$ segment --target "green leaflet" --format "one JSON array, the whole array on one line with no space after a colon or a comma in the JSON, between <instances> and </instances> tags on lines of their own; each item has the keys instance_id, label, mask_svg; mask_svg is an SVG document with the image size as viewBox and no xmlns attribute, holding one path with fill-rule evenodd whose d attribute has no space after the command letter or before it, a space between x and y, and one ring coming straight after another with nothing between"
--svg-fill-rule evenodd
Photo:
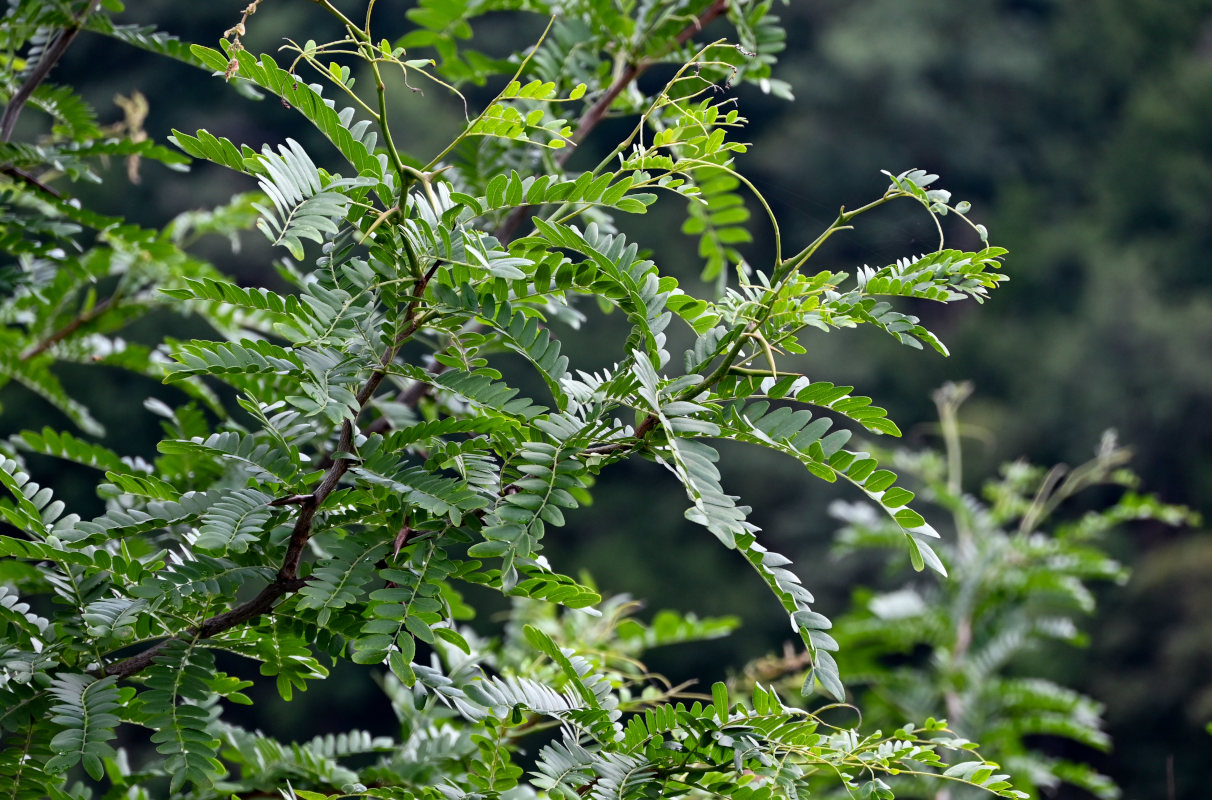
<instances>
[{"instance_id":1,"label":"green leaflet","mask_svg":"<svg viewBox=\"0 0 1212 800\"><path fill-rule=\"evenodd\" d=\"M290 701L295 689L305 691L309 681L325 679L329 673L329 669L318 661L312 649L312 630L276 617L255 626L235 629L224 634L214 646L229 650L261 662L259 671L261 675L274 678L277 691L283 700Z\"/></svg>"},{"instance_id":2,"label":"green leaflet","mask_svg":"<svg viewBox=\"0 0 1212 800\"><path fill-rule=\"evenodd\" d=\"M148 621L143 615L146 605L143 601L122 598L102 598L86 604L81 617L85 625L85 632L96 641L106 646L119 646L134 639L141 633L146 634L150 628Z\"/></svg>"},{"instance_id":3,"label":"green leaflet","mask_svg":"<svg viewBox=\"0 0 1212 800\"><path fill-rule=\"evenodd\" d=\"M166 367L166 382L178 381L191 376L202 375L221 375L229 373L263 373L272 375L301 372L304 368L302 362L293 352L261 340L246 340L238 342L213 342L196 340L179 344L172 355L180 363Z\"/></svg>"},{"instance_id":4,"label":"green leaflet","mask_svg":"<svg viewBox=\"0 0 1212 800\"><path fill-rule=\"evenodd\" d=\"M510 593L515 596L557 604L568 608L581 609L591 608L599 604L602 598L596 591L567 576L540 569L524 569L520 580Z\"/></svg>"},{"instance_id":5,"label":"green leaflet","mask_svg":"<svg viewBox=\"0 0 1212 800\"><path fill-rule=\"evenodd\" d=\"M104 434L104 428L92 415L87 406L69 396L56 376L49 370L47 360L41 357L25 360L18 358L15 352L0 352L0 384L12 380L39 396L58 409L86 434L97 436Z\"/></svg>"},{"instance_id":6,"label":"green leaflet","mask_svg":"<svg viewBox=\"0 0 1212 800\"><path fill-rule=\"evenodd\" d=\"M478 404L489 415L498 415L507 421L530 420L544 413L547 410L525 397L519 397L519 391L496 379L500 374L485 370L444 372L436 377L419 369L405 365L398 370L409 377Z\"/></svg>"},{"instance_id":7,"label":"green leaflet","mask_svg":"<svg viewBox=\"0 0 1212 800\"><path fill-rule=\"evenodd\" d=\"M46 619L30 612L32 607L27 603L21 602L19 594L14 590L6 586L0 586L0 617L3 621L4 628L13 638L16 645L25 650L32 651L34 639L41 640L46 634L49 623Z\"/></svg>"},{"instance_id":8,"label":"green leaflet","mask_svg":"<svg viewBox=\"0 0 1212 800\"><path fill-rule=\"evenodd\" d=\"M121 720L113 713L122 702L115 678L110 677L97 680L81 674L60 674L52 683L49 692L60 701L51 708L51 722L61 728L49 745L57 754L46 763L46 769L54 773L63 772L81 761L88 775L98 781L104 776L103 759L112 758L116 753L108 743L115 735L114 729Z\"/></svg>"},{"instance_id":9,"label":"green leaflet","mask_svg":"<svg viewBox=\"0 0 1212 800\"><path fill-rule=\"evenodd\" d=\"M394 559L395 564L379 570L379 574L388 582L387 587L370 592L368 620L363 624L353 645L353 660L357 663L372 664L386 662L396 676L410 687L416 680L413 661L417 640L431 646L441 637L467 651L467 645L462 636L445 625L447 606L443 599L441 584L460 569L434 536L415 548L403 552Z\"/></svg>"},{"instance_id":10,"label":"green leaflet","mask_svg":"<svg viewBox=\"0 0 1212 800\"><path fill-rule=\"evenodd\" d=\"M447 517L452 525L462 525L463 515L486 507L489 503L488 499L472 490L461 480L440 475L424 468L406 465L406 461L382 446L382 439L369 441L362 451L363 464L352 469L353 473L372 485L386 487L399 494L410 503L439 519Z\"/></svg>"},{"instance_id":11,"label":"green leaflet","mask_svg":"<svg viewBox=\"0 0 1212 800\"><path fill-rule=\"evenodd\" d=\"M118 139L109 139L69 144L59 147L0 143L0 160L20 168L28 168L49 163L74 179L99 180L92 168L91 159L115 156L134 156L153 159L171 166L189 164L189 159L174 151L149 141L135 142Z\"/></svg>"},{"instance_id":12,"label":"green leaflet","mask_svg":"<svg viewBox=\"0 0 1212 800\"><path fill-rule=\"evenodd\" d=\"M391 751L394 742L390 737L374 736L364 731L350 731L335 735L320 736L306 742L287 745L269 736L240 729L233 726L221 733L226 752L234 757L237 763L268 775L293 775L295 781L329 785L344 785L356 783L358 773L340 763L343 758L386 753Z\"/></svg>"},{"instance_id":13,"label":"green leaflet","mask_svg":"<svg viewBox=\"0 0 1212 800\"><path fill-rule=\"evenodd\" d=\"M277 155L266 145L258 159L265 173L258 183L273 204L273 210L253 204L263 215L257 226L273 244L285 246L297 261L303 258L302 239L323 243L327 237L339 233L337 223L349 214L351 199L341 189L371 185L372 179L324 179L304 149L294 139L288 139L286 146L280 146Z\"/></svg>"},{"instance_id":14,"label":"green leaflet","mask_svg":"<svg viewBox=\"0 0 1212 800\"><path fill-rule=\"evenodd\" d=\"M307 309L294 294L284 296L263 288L245 288L225 281L203 278L198 280L185 279L182 287L163 290L166 295L183 300L196 299L242 307L250 311L268 314L275 322L290 322L308 315Z\"/></svg>"},{"instance_id":15,"label":"green leaflet","mask_svg":"<svg viewBox=\"0 0 1212 800\"><path fill-rule=\"evenodd\" d=\"M0 457L0 483L9 491L9 497L0 497L0 514L14 527L37 540L45 540L48 535L62 534L80 519L75 515L62 516L66 507L62 501L54 500L51 489L33 482L18 462L12 459Z\"/></svg>"},{"instance_id":16,"label":"green leaflet","mask_svg":"<svg viewBox=\"0 0 1212 800\"><path fill-rule=\"evenodd\" d=\"M147 601L151 611L162 606L175 609L202 604L209 611L209 604L220 604L219 597L229 597L235 594L246 584L254 585L272 579L272 571L266 567L240 565L226 559L199 555L188 561L174 560L158 569L136 576L137 582L129 590L130 594Z\"/></svg>"},{"instance_id":17,"label":"green leaflet","mask_svg":"<svg viewBox=\"0 0 1212 800\"><path fill-rule=\"evenodd\" d=\"M53 118L55 126L63 137L73 142L83 142L96 139L102 135L97 123L95 109L82 98L70 87L44 83L38 86L30 98L30 104Z\"/></svg>"},{"instance_id":18,"label":"green leaflet","mask_svg":"<svg viewBox=\"0 0 1212 800\"><path fill-rule=\"evenodd\" d=\"M560 343L549 332L541 329L539 317L515 309L508 301L498 302L492 294L477 296L471 284L465 284L459 293L438 283L433 290L438 300L454 308L470 311L501 334L505 346L528 359L539 371L561 407L567 402L561 383L567 372L568 358L560 354Z\"/></svg>"},{"instance_id":19,"label":"green leaflet","mask_svg":"<svg viewBox=\"0 0 1212 800\"><path fill-rule=\"evenodd\" d=\"M158 752L165 757L164 770L171 778L170 791L178 791L187 783L205 786L223 774L225 769L215 756L220 742L209 730L210 720L202 704L211 696L212 684L216 674L213 657L209 652L193 644L178 640L169 640L148 671L144 690L138 694L141 721L156 732L151 736Z\"/></svg>"},{"instance_id":20,"label":"green leaflet","mask_svg":"<svg viewBox=\"0 0 1212 800\"><path fill-rule=\"evenodd\" d=\"M485 187L485 194L477 197L461 193L452 193L452 200L464 206L475 216L483 216L494 211L523 205L568 204L601 205L629 213L643 213L658 198L652 192L630 192L637 181L635 176L616 173L583 173L574 179L554 180L549 176L522 176L515 170L508 175L500 174L492 178Z\"/></svg>"},{"instance_id":21,"label":"green leaflet","mask_svg":"<svg viewBox=\"0 0 1212 800\"><path fill-rule=\"evenodd\" d=\"M385 156L373 156L377 135L367 120L351 124L355 112L351 107L337 112L320 94L318 85L305 85L294 75L279 68L273 58L263 54L259 60L246 51L242 50L230 55L239 63L238 79L251 81L275 94L297 109L327 137L358 171L359 175L367 175L384 182L384 186L391 187L391 180L387 173ZM229 58L215 50L194 44L190 51L207 66L221 73L227 69Z\"/></svg>"},{"instance_id":22,"label":"green leaflet","mask_svg":"<svg viewBox=\"0 0 1212 800\"><path fill-rule=\"evenodd\" d=\"M166 439L159 444L159 451L167 455L196 456L203 460L214 460L223 467L252 475L269 483L291 483L298 473L297 452L294 447L284 447L272 438L241 434L233 431L213 434L205 438L194 437L187 441Z\"/></svg>"},{"instance_id":23,"label":"green leaflet","mask_svg":"<svg viewBox=\"0 0 1212 800\"><path fill-rule=\"evenodd\" d=\"M888 417L885 409L871 405L871 398L851 394L853 387L835 385L828 381L813 382L801 376L795 375L760 377L756 376L728 375L719 384L721 396L740 398L762 396L775 400L791 399L829 409L839 413L874 433L900 436L900 430ZM765 423L766 427L773 428L780 426L780 420L793 420L791 408L775 408Z\"/></svg>"},{"instance_id":24,"label":"green leaflet","mask_svg":"<svg viewBox=\"0 0 1212 800\"><path fill-rule=\"evenodd\" d=\"M750 508L746 506L737 506L735 496L725 494L719 483L720 474L713 464L718 460L718 453L709 446L697 441L673 438L669 442L669 460L673 470L685 487L693 505L686 513L687 519L702 525L714 534L726 547L735 548L737 537L757 531L756 527L746 521Z\"/></svg>"},{"instance_id":25,"label":"green leaflet","mask_svg":"<svg viewBox=\"0 0 1212 800\"><path fill-rule=\"evenodd\" d=\"M982 303L989 290L1008 277L991 270L1002 267L999 259L1008 252L1003 248L989 247L982 251L971 253L949 249L912 258L900 259L897 263L877 270L862 266L856 273L858 288L867 295L884 295L912 297L948 303L968 296Z\"/></svg>"},{"instance_id":26,"label":"green leaflet","mask_svg":"<svg viewBox=\"0 0 1212 800\"><path fill-rule=\"evenodd\" d=\"M579 504L573 492L585 484L586 466L577 458L556 445L543 442L527 442L519 448L514 466L520 476L510 484L495 507L484 518L485 525L481 532L484 541L473 546L468 553L478 557L502 557L502 588L508 591L514 588L518 580L517 558L532 558L541 548L540 542L548 524L561 527L564 523L563 508L576 508Z\"/></svg>"},{"instance_id":27,"label":"green leaflet","mask_svg":"<svg viewBox=\"0 0 1212 800\"><path fill-rule=\"evenodd\" d=\"M198 67L203 67L202 61L193 54L189 44L176 37L161 31L157 31L153 26L144 26L133 24L116 25L111 18L102 14L93 14L86 20L86 27L91 31L108 36L124 44L176 59Z\"/></svg>"},{"instance_id":28,"label":"green leaflet","mask_svg":"<svg viewBox=\"0 0 1212 800\"><path fill-rule=\"evenodd\" d=\"M300 590L298 608L303 609L319 609L315 622L322 627L328 625L332 613L364 599L366 583L375 577L377 564L388 552L389 542L373 542L368 545L364 542L346 538L335 538L321 542L325 555L317 563L307 586Z\"/></svg>"},{"instance_id":29,"label":"green leaflet","mask_svg":"<svg viewBox=\"0 0 1212 800\"><path fill-rule=\"evenodd\" d=\"M850 431L836 431L826 434L832 422L824 417L813 419L805 409L794 413L784 406L767 414L768 403L758 402L747 406L737 403L726 406L716 420L722 434L729 438L770 447L795 458L814 475L830 482L841 477L851 482L880 505L904 534L915 568L920 569L926 565L945 576L947 570L924 539L938 539L938 533L907 505L913 498L913 493L895 486L896 475L888 470L877 469L878 463L867 454L845 450L842 446L850 437Z\"/></svg>"},{"instance_id":30,"label":"green leaflet","mask_svg":"<svg viewBox=\"0 0 1212 800\"><path fill-rule=\"evenodd\" d=\"M201 518L195 545L198 549L212 553L241 553L247 551L250 546L259 543L265 538L272 511L268 504L272 497L264 493L248 489L234 492L213 503Z\"/></svg>"},{"instance_id":31,"label":"green leaflet","mask_svg":"<svg viewBox=\"0 0 1212 800\"><path fill-rule=\"evenodd\" d=\"M753 241L752 236L745 225L750 216L742 198L735 190L741 185L737 178L717 168L704 167L691 171L699 192L688 204L688 217L682 228L683 233L699 236L699 254L704 260L702 276L705 280L727 279L726 268L743 262L743 257L737 247Z\"/></svg>"},{"instance_id":32,"label":"green leaflet","mask_svg":"<svg viewBox=\"0 0 1212 800\"><path fill-rule=\"evenodd\" d=\"M257 162L255 151L246 145L237 148L229 139L216 137L205 130L197 130L197 136L191 136L174 129L169 140L190 155L198 158L202 158L241 172L254 173L263 171L263 167Z\"/></svg>"},{"instance_id":33,"label":"green leaflet","mask_svg":"<svg viewBox=\"0 0 1212 800\"><path fill-rule=\"evenodd\" d=\"M672 315L664 309L673 287L661 283L654 262L639 257L639 247L620 234L603 233L594 223L587 226L584 232L572 227L535 219L535 226L548 243L580 253L597 269L597 278L589 287L620 307L633 327L625 345L627 353L639 345L652 356L660 349L657 338L668 324Z\"/></svg>"},{"instance_id":34,"label":"green leaflet","mask_svg":"<svg viewBox=\"0 0 1212 800\"><path fill-rule=\"evenodd\" d=\"M16 800L33 800L50 796L62 791L59 787L62 782L61 776L44 769L30 769L31 765L45 765L58 755L50 743L55 729L49 725L35 724L35 719L29 715L31 711L41 711L24 692L18 693L7 691L0 695L6 707L13 712L26 712L8 723L4 732L0 734L0 777L6 780L6 797Z\"/></svg>"},{"instance_id":35,"label":"green leaflet","mask_svg":"<svg viewBox=\"0 0 1212 800\"><path fill-rule=\"evenodd\" d=\"M15 441L18 446L40 454L53 456L100 469L125 471L127 467L115 452L98 444L82 440L66 432L61 433L45 426L40 433L29 431L23 431Z\"/></svg>"}]
</instances>

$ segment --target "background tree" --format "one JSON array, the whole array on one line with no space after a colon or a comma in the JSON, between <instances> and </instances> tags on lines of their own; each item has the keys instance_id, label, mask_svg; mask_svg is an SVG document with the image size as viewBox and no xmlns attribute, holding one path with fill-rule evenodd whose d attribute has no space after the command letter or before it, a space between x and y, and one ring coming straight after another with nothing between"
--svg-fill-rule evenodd
<instances>
[{"instance_id":1,"label":"background tree","mask_svg":"<svg viewBox=\"0 0 1212 800\"><path fill-rule=\"evenodd\" d=\"M921 495L949 511L953 520L938 552L950 575L944 582L906 580L894 561L882 582L889 590L857 589L853 611L837 621L843 668L852 683L863 686L858 695L867 726L878 728L902 718L942 711L956 731L983 743L1029 792L1054 792L1064 783L1103 798L1120 797L1117 785L1082 762L1090 749L1107 751L1113 745L1103 727L1101 703L1060 684L1039 653L1057 649L1055 644L1084 645L1083 618L1094 611L1096 582L1124 582L1128 572L1103 550L1109 532L1147 519L1177 525L1199 522L1189 511L1137 493L1138 478L1124 467L1129 455L1108 432L1091 460L1072 469L1062 466L1047 470L1018 461L1004 466L997 478L986 483L979 498L964 493L960 409L972 386L948 384L934 394L946 452L900 453L893 462L923 482ZM836 503L832 512L847 524L838 537L838 551L845 556L888 548L891 533L863 505ZM1059 524L1051 517L1073 497L1101 485L1127 487L1115 503ZM938 789L913 780L912 792L933 797Z\"/></svg>"}]
</instances>

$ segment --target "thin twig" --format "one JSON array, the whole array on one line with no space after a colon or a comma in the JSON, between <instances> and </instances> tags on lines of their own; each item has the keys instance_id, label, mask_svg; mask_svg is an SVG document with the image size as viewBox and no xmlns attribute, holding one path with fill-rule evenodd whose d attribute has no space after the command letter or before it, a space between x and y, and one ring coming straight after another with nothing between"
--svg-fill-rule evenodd
<instances>
[{"instance_id":1,"label":"thin twig","mask_svg":"<svg viewBox=\"0 0 1212 800\"><path fill-rule=\"evenodd\" d=\"M629 86L657 62L651 58L631 63L613 83L582 116L570 140L575 145L581 143L602 120L617 97ZM683 45L711 22L728 10L729 0L718 0L683 29L667 49L667 52ZM534 208L528 204L515 208L499 227L496 236L502 242L510 241ZM557 165L562 166L572 154L573 148L567 148L556 156Z\"/></svg>"},{"instance_id":2,"label":"thin twig","mask_svg":"<svg viewBox=\"0 0 1212 800\"><path fill-rule=\"evenodd\" d=\"M43 183L36 177L20 169L10 165L0 166L0 174L5 174L15 178L44 193L48 194L57 199L62 199L62 195L47 185Z\"/></svg>"}]
</instances>

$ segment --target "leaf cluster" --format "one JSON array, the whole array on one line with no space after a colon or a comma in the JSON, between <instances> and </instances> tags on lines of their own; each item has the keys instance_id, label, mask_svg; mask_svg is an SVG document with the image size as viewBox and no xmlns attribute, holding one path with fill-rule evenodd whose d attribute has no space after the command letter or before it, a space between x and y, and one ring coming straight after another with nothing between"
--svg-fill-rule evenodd
<instances>
[{"instance_id":1,"label":"leaf cluster","mask_svg":"<svg viewBox=\"0 0 1212 800\"><path fill-rule=\"evenodd\" d=\"M0 220L9 292L0 305L0 384L21 384L58 408L79 432L27 431L9 439L0 458L0 555L0 769L17 797L143 796L149 784L198 797L279 791L290 797L496 797L525 783L549 797L786 796L829 781L874 798L888 796L883 776L907 770L1019 797L995 765L965 755L968 745L934 722L867 737L828 726L761 687L734 699L719 685L706 704L663 686L636 661L648 647L722 634L734 623L665 614L646 626L623 600L603 599L588 578L563 575L544 555L544 538L591 501L598 476L633 455L661 463L687 496L687 515L750 565L784 608L812 663L803 689L845 698L829 622L785 557L766 549L746 507L721 484L716 443L726 439L790 456L814 478L849 481L888 516L916 568L945 569L912 494L866 450L847 450L851 426L894 437L900 431L868 397L787 369L806 336L869 323L912 347L942 342L891 300L978 301L1001 281L999 247L965 252L944 247L874 270L808 272L820 244L882 204L906 199L934 219L961 209L920 170L894 175L882 193L791 252L768 205L738 169L740 116L723 92L741 80L786 97L769 70L784 38L769 2L577 3L509 2L422 3L406 15L414 27L395 42L371 39L372 1L359 22L322 0L337 32L329 43L288 44L291 64L248 52L240 41L255 2L217 50L112 22L118 3L16 1L7 13L0 76L9 100L0 137ZM48 72L75 35L104 35L202 68L249 94L276 97L336 147L321 155L292 140L255 146L203 130L171 135L174 151L129 131L107 138L75 91L47 83ZM223 671L228 658L249 659L287 701L343 661L380 668L401 735L384 741L356 731L291 746L229 723L224 706L249 702L248 681ZM89 210L69 195L71 182L96 179L98 159L116 155L157 160L174 167L204 159L239 173L258 189L150 230ZM105 447L87 400L59 380L61 362L124 370L161 380L180 395L143 403L164 429L154 454ZM501 88L438 154L409 152L390 123L388 80L424 80L449 92L493 77ZM663 192L683 198L715 295L691 296L615 218L645 212ZM279 251L279 288L243 287L190 251L199 234L235 236L252 222ZM487 59L464 46L477 16L506 12L551 18L541 40L507 59ZM32 454L92 467L103 512L83 519L34 477ZM615 362L595 372L578 369L559 341L562 326L585 323L596 309L621 315L628 332L601 347ZM127 341L119 334L151 311L191 313L211 331L188 340ZM562 156L609 114L635 125L600 164L575 172ZM483 642L469 625L471 589L512 597L518 610L499 641ZM758 269L739 250L751 235L741 193L764 210L777 256ZM50 133L11 143L11 123L26 105L44 115ZM528 778L517 762L530 732L558 728ZM156 755L134 768L117 732L144 728ZM724 17L739 43L700 40L704 27ZM637 78L664 63L673 77L649 90ZM374 78L357 85L350 62ZM69 783L78 764L92 782Z\"/></svg>"}]
</instances>

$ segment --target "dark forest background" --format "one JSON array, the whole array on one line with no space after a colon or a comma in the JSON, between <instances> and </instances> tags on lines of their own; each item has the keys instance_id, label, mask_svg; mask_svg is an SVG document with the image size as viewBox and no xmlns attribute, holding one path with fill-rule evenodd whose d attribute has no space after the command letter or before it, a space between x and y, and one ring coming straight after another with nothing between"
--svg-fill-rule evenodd
<instances>
[{"instance_id":1,"label":"dark forest background","mask_svg":"<svg viewBox=\"0 0 1212 800\"><path fill-rule=\"evenodd\" d=\"M969 489L1005 460L1023 457L1042 464L1084 462L1108 427L1133 449L1144 490L1212 514L1212 3L1207 0L991 0L979 3L950 0L797 0L783 9L790 44L775 74L793 87L795 104L754 93L739 96L753 148L741 164L776 208L792 243L807 241L832 220L840 204L858 205L878 195L887 183L878 170L930 169L1009 250L1010 283L988 302L933 318L954 355L911 354L874 333L818 337L800 367L814 378L852 384L890 410L913 447L933 445L931 391L947 380L972 380L976 390L963 415L971 428ZM1134 798L1196 797L1205 794L1212 687L1212 535L1160 527L1125 528L1109 546L1134 571L1127 585L1102 587L1100 612L1088 622L1090 647L1031 654L1061 678L1104 701L1116 750L1094 760ZM547 548L562 570L588 569L603 589L702 614L738 614L748 622L744 633L692 654L673 653L652 663L672 677L711 680L783 644L785 622L754 581L739 579L743 567L682 519L683 497L656 466L639 461L603 484L595 507L582 511ZM200 127L255 147L303 134L298 115L275 102L246 100L204 74L82 35L55 77L83 86L87 97L122 118L111 97L138 88L151 101L147 132L161 142L172 127L191 132ZM831 559L829 501L846 493L827 491L793 467L729 448L722 465L726 486L751 504L774 549L792 556L827 614L840 616L856 583L872 579L866 564ZM198 165L184 175L149 166L122 197L97 198L97 209L120 205L134 221L161 224L178 212L255 188L214 167ZM820 256L821 268L851 269L934 248L931 224L881 212ZM245 1L183 2L130 2L126 17L211 46L238 18ZM462 120L458 99L431 90L400 100L397 138L421 153L437 148ZM325 25L305 0L266 0L250 23L246 47L273 51L284 35L300 41L325 35ZM364 698L338 680L274 711L261 726L312 735L308 720L338 700L349 715ZM108 398L110 435L124 452L152 447L154 431L130 417L129 393L167 390L124 384L118 376L94 392ZM224 240L202 242L204 254L245 283L274 283L271 254L254 231L235 254ZM666 270L692 282L699 271L694 240L668 233L673 213L635 232ZM475 26L476 48L497 53L536 38L542 24L489 18ZM607 317L568 342L591 360L614 361L613 321ZM62 423L36 401L13 390L0 399L23 428ZM402 34L408 3L381 1L376 14L384 36ZM749 261L763 264L762 228L756 223ZM131 338L164 335L144 327Z\"/></svg>"}]
</instances>

